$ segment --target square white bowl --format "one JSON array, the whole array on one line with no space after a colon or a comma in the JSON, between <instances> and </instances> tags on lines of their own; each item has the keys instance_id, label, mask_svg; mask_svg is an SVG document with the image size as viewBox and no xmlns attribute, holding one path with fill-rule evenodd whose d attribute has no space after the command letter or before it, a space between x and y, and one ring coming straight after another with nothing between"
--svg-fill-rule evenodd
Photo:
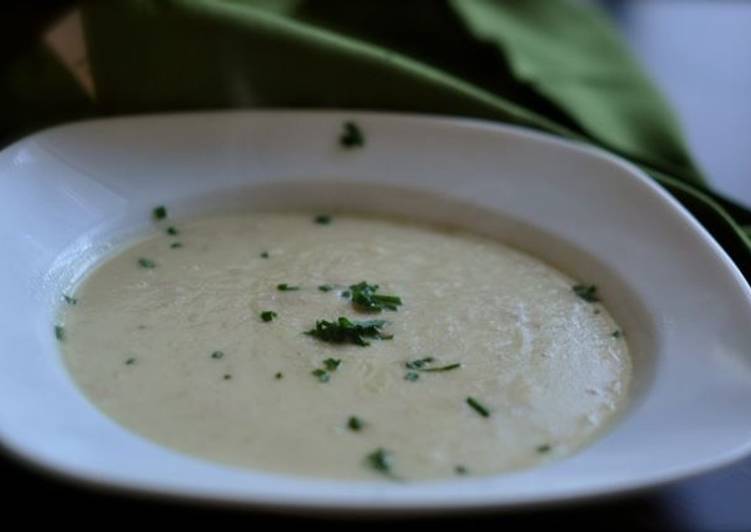
<instances>
[{"instance_id":1,"label":"square white bowl","mask_svg":"<svg viewBox=\"0 0 751 532\"><path fill-rule=\"evenodd\" d=\"M93 121L53 128L22 140L0 152L0 294L0 444L24 459L64 476L129 490L289 509L353 511L406 511L509 507L618 493L674 480L737 460L751 451L751 293L741 274L712 238L681 206L633 166L602 151L519 128L468 120L368 113L271 111L180 114ZM99 412L74 385L57 350L52 328L61 293L95 261L130 234L146 229L152 207L165 203L176 220L221 211L260 208L333 209L403 215L430 222L448 223L491 235L547 261L575 277L598 285L609 309L625 329L634 360L635 376L630 408L604 437L571 457L541 467L503 475L417 483L333 481L263 473L225 466L182 454L132 434ZM354 119L365 132L366 146L346 151L337 142L343 122Z\"/></svg>"}]
</instances>

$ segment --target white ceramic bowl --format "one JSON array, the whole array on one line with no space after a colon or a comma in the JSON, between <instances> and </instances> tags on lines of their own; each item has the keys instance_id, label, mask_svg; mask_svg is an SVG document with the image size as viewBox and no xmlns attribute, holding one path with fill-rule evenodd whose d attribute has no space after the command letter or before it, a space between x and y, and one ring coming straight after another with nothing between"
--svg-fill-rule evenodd
<instances>
[{"instance_id":1,"label":"white ceramic bowl","mask_svg":"<svg viewBox=\"0 0 751 532\"><path fill-rule=\"evenodd\" d=\"M518 128L477 121L363 113L321 112L234 112L154 116L87 122L50 129L22 140L0 153L0 295L0 442L25 460L69 477L139 491L291 509L389 511L507 507L617 493L678 479L736 460L751 450L751 309L749 288L734 265L701 226L680 206L635 167L601 151ZM624 327L636 361L632 406L604 437L572 457L538 468L510 474L424 483L346 482L268 474L219 465L164 448L122 428L95 409L77 389L62 364L52 330L61 291L75 281L92 261L132 233L147 230L151 208L164 203L177 220L211 212L262 207L362 210L451 223L497 237L554 264L579 279L598 284L609 308ZM355 120L367 135L364 149L344 150L336 142L344 120Z\"/></svg>"}]
</instances>

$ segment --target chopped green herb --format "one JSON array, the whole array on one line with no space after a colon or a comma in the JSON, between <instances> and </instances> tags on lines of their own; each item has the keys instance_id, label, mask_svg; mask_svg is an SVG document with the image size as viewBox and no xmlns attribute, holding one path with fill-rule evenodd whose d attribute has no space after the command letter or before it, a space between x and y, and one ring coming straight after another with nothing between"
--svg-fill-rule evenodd
<instances>
[{"instance_id":1,"label":"chopped green herb","mask_svg":"<svg viewBox=\"0 0 751 532\"><path fill-rule=\"evenodd\" d=\"M272 311L262 311L260 315L261 319L265 322L269 322L276 318L278 315L276 312Z\"/></svg>"},{"instance_id":2,"label":"chopped green herb","mask_svg":"<svg viewBox=\"0 0 751 532\"><path fill-rule=\"evenodd\" d=\"M138 260L138 264L142 267L148 269L152 269L156 267L156 263L152 260L145 258L139 258Z\"/></svg>"},{"instance_id":3,"label":"chopped green herb","mask_svg":"<svg viewBox=\"0 0 751 532\"><path fill-rule=\"evenodd\" d=\"M219 350L212 352L211 357L213 359L220 359L224 357L224 353L221 351L217 351Z\"/></svg>"},{"instance_id":4,"label":"chopped green herb","mask_svg":"<svg viewBox=\"0 0 751 532\"><path fill-rule=\"evenodd\" d=\"M614 338L619 338L624 335L623 334L622 331L618 330L616 330L610 335Z\"/></svg>"},{"instance_id":5,"label":"chopped green herb","mask_svg":"<svg viewBox=\"0 0 751 532\"><path fill-rule=\"evenodd\" d=\"M577 296L586 301L592 303L599 302L600 300L597 294L597 287L594 285L576 285L571 288Z\"/></svg>"},{"instance_id":6,"label":"chopped green herb","mask_svg":"<svg viewBox=\"0 0 751 532\"><path fill-rule=\"evenodd\" d=\"M311 374L317 378L320 382L324 383L329 382L330 378L330 377L329 373L324 369L319 369L312 370Z\"/></svg>"},{"instance_id":7,"label":"chopped green herb","mask_svg":"<svg viewBox=\"0 0 751 532\"><path fill-rule=\"evenodd\" d=\"M548 444L539 445L536 449L537 452L543 454L548 452L551 451L552 447Z\"/></svg>"},{"instance_id":8,"label":"chopped green herb","mask_svg":"<svg viewBox=\"0 0 751 532\"><path fill-rule=\"evenodd\" d=\"M417 371L430 372L442 372L457 369L462 367L462 363L455 363L443 367L427 368L420 369Z\"/></svg>"},{"instance_id":9,"label":"chopped green herb","mask_svg":"<svg viewBox=\"0 0 751 532\"><path fill-rule=\"evenodd\" d=\"M407 372L405 375L405 380L412 382L417 381L419 378L419 374L415 372Z\"/></svg>"},{"instance_id":10,"label":"chopped green herb","mask_svg":"<svg viewBox=\"0 0 751 532\"><path fill-rule=\"evenodd\" d=\"M260 254L261 259L262 258L266 258L265 259L269 258L270 255L269 254L267 251L265 251Z\"/></svg>"},{"instance_id":11,"label":"chopped green herb","mask_svg":"<svg viewBox=\"0 0 751 532\"><path fill-rule=\"evenodd\" d=\"M401 297L390 295L377 294L379 287L378 285L370 285L365 281L350 286L352 301L353 305L358 309L369 312L380 312L384 309L396 311L398 306L402 304Z\"/></svg>"},{"instance_id":12,"label":"chopped green herb","mask_svg":"<svg viewBox=\"0 0 751 532\"><path fill-rule=\"evenodd\" d=\"M167 211L166 207L162 206L157 206L159 207L154 208L152 214L154 219L159 220L163 219L167 217Z\"/></svg>"},{"instance_id":13,"label":"chopped green herb","mask_svg":"<svg viewBox=\"0 0 751 532\"><path fill-rule=\"evenodd\" d=\"M300 287L298 286L293 286L287 284L287 283L277 284L277 289L280 291L295 291L300 289Z\"/></svg>"},{"instance_id":14,"label":"chopped green herb","mask_svg":"<svg viewBox=\"0 0 751 532\"><path fill-rule=\"evenodd\" d=\"M349 149L363 146L365 142L363 134L357 124L351 121L348 121L343 124L343 131L339 138L340 145L345 148Z\"/></svg>"},{"instance_id":15,"label":"chopped green herb","mask_svg":"<svg viewBox=\"0 0 751 532\"><path fill-rule=\"evenodd\" d=\"M310 372L321 382L329 382L330 378L330 373L336 371L341 364L341 360L339 359L328 358L323 361L323 368L318 368Z\"/></svg>"},{"instance_id":16,"label":"chopped green herb","mask_svg":"<svg viewBox=\"0 0 751 532\"><path fill-rule=\"evenodd\" d=\"M359 432L364 426L364 422L359 418L355 416L352 416L348 418L347 427L351 430L355 432Z\"/></svg>"},{"instance_id":17,"label":"chopped green herb","mask_svg":"<svg viewBox=\"0 0 751 532\"><path fill-rule=\"evenodd\" d=\"M341 363L340 359L327 358L329 359L324 360L323 363L325 367L325 369L331 372L332 371L336 371Z\"/></svg>"},{"instance_id":18,"label":"chopped green herb","mask_svg":"<svg viewBox=\"0 0 751 532\"><path fill-rule=\"evenodd\" d=\"M63 295L62 297L66 304L72 305L76 305L78 301L76 298L67 295Z\"/></svg>"},{"instance_id":19,"label":"chopped green herb","mask_svg":"<svg viewBox=\"0 0 751 532\"><path fill-rule=\"evenodd\" d=\"M330 285L329 284L325 285L322 285L318 286L318 290L322 292L329 292L335 289L336 288L334 285Z\"/></svg>"},{"instance_id":20,"label":"chopped green herb","mask_svg":"<svg viewBox=\"0 0 751 532\"><path fill-rule=\"evenodd\" d=\"M394 335L384 335L381 329L387 323L383 320L351 321L345 317L339 317L336 322L323 320L317 321L315 328L308 331L305 334L312 336L322 341L332 343L351 343L361 346L367 346L370 344L364 338L372 338L384 340L392 339Z\"/></svg>"},{"instance_id":21,"label":"chopped green herb","mask_svg":"<svg viewBox=\"0 0 751 532\"><path fill-rule=\"evenodd\" d=\"M165 232L169 235L174 235L172 236L179 234L179 232L177 228L173 226L169 226L166 230Z\"/></svg>"},{"instance_id":22,"label":"chopped green herb","mask_svg":"<svg viewBox=\"0 0 751 532\"><path fill-rule=\"evenodd\" d=\"M179 242L173 242L169 247L173 249L180 248L184 245L182 243L178 241Z\"/></svg>"},{"instance_id":23,"label":"chopped green herb","mask_svg":"<svg viewBox=\"0 0 751 532\"><path fill-rule=\"evenodd\" d=\"M125 365L131 365L135 364L136 360L136 359L132 357L127 359L126 358Z\"/></svg>"},{"instance_id":24,"label":"chopped green herb","mask_svg":"<svg viewBox=\"0 0 751 532\"><path fill-rule=\"evenodd\" d=\"M56 325L54 328L54 332L55 336L58 341L63 341L65 338L65 331L62 325Z\"/></svg>"},{"instance_id":25,"label":"chopped green herb","mask_svg":"<svg viewBox=\"0 0 751 532\"><path fill-rule=\"evenodd\" d=\"M380 448L366 456L366 462L368 466L378 472L392 477L393 457L391 452L381 448Z\"/></svg>"},{"instance_id":26,"label":"chopped green herb","mask_svg":"<svg viewBox=\"0 0 751 532\"><path fill-rule=\"evenodd\" d=\"M411 361L405 363L405 368L412 370L424 372L442 372L457 369L462 367L462 363L454 363L449 365L438 367L427 367L436 360L432 357L425 358Z\"/></svg>"},{"instance_id":27,"label":"chopped green herb","mask_svg":"<svg viewBox=\"0 0 751 532\"><path fill-rule=\"evenodd\" d=\"M279 372L278 371L275 375L275 379L278 380L282 379L283 377L283 373Z\"/></svg>"},{"instance_id":28,"label":"chopped green herb","mask_svg":"<svg viewBox=\"0 0 751 532\"><path fill-rule=\"evenodd\" d=\"M466 467L462 465L459 465L455 466L454 470L457 475L465 475L469 472L468 471Z\"/></svg>"},{"instance_id":29,"label":"chopped green herb","mask_svg":"<svg viewBox=\"0 0 751 532\"><path fill-rule=\"evenodd\" d=\"M433 362L435 358L431 357L427 357L425 358L407 362L405 365L408 369L415 369L415 370L423 368L424 366Z\"/></svg>"},{"instance_id":30,"label":"chopped green herb","mask_svg":"<svg viewBox=\"0 0 751 532\"><path fill-rule=\"evenodd\" d=\"M232 377L232 375L230 374L224 374L223 379L226 380L230 380Z\"/></svg>"},{"instance_id":31,"label":"chopped green herb","mask_svg":"<svg viewBox=\"0 0 751 532\"><path fill-rule=\"evenodd\" d=\"M346 291L341 292L340 296L345 299L350 297L350 291L348 290L344 290Z\"/></svg>"},{"instance_id":32,"label":"chopped green herb","mask_svg":"<svg viewBox=\"0 0 751 532\"><path fill-rule=\"evenodd\" d=\"M315 223L322 225L327 225L331 223L333 218L329 215L325 215L321 214L323 215L317 215L314 219Z\"/></svg>"},{"instance_id":33,"label":"chopped green herb","mask_svg":"<svg viewBox=\"0 0 751 532\"><path fill-rule=\"evenodd\" d=\"M472 397L466 397L466 403L479 414L483 417L490 417L490 411L484 406Z\"/></svg>"}]
</instances>

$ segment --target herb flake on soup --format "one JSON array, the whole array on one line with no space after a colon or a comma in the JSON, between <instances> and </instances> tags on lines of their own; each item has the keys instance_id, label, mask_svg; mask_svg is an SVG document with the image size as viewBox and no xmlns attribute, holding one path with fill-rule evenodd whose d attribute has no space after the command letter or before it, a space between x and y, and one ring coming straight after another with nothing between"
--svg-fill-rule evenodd
<instances>
[{"instance_id":1,"label":"herb flake on soup","mask_svg":"<svg viewBox=\"0 0 751 532\"><path fill-rule=\"evenodd\" d=\"M385 218L309 212L247 213L173 222L165 205L151 211L153 236L124 247L87 273L76 289L61 291L51 333L72 377L93 403L121 425L162 445L209 460L256 470L304 476L384 482L405 482L498 474L528 468L570 455L595 440L615 420L627 402L631 370L628 337L608 311L607 293L589 279L575 279L543 262L492 239L463 232ZM342 126L341 147L361 148L366 138L353 122Z\"/></svg>"}]
</instances>

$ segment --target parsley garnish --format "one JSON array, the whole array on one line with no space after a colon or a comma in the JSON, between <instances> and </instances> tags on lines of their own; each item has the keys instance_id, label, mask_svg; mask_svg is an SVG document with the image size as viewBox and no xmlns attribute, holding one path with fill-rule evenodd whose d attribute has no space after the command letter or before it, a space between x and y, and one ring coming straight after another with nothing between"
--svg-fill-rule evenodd
<instances>
[{"instance_id":1,"label":"parsley garnish","mask_svg":"<svg viewBox=\"0 0 751 532\"><path fill-rule=\"evenodd\" d=\"M292 286L286 283L282 283L277 285L277 289L280 291L295 291L300 289L300 287L298 286Z\"/></svg>"},{"instance_id":2,"label":"parsley garnish","mask_svg":"<svg viewBox=\"0 0 751 532\"><path fill-rule=\"evenodd\" d=\"M393 457L391 452L382 448L380 448L366 456L366 462L368 466L378 472L388 476L393 476L392 472L393 462Z\"/></svg>"},{"instance_id":3,"label":"parsley garnish","mask_svg":"<svg viewBox=\"0 0 751 532\"><path fill-rule=\"evenodd\" d=\"M322 225L327 225L331 223L333 218L329 215L322 214L320 215L315 216L314 221L316 223Z\"/></svg>"},{"instance_id":4,"label":"parsley garnish","mask_svg":"<svg viewBox=\"0 0 751 532\"><path fill-rule=\"evenodd\" d=\"M479 414L483 417L490 417L490 411L484 406L472 397L466 397L466 403Z\"/></svg>"},{"instance_id":5,"label":"parsley garnish","mask_svg":"<svg viewBox=\"0 0 751 532\"><path fill-rule=\"evenodd\" d=\"M76 298L66 295L62 295L64 302L70 305L76 305L78 301Z\"/></svg>"},{"instance_id":6,"label":"parsley garnish","mask_svg":"<svg viewBox=\"0 0 751 532\"><path fill-rule=\"evenodd\" d=\"M181 242L173 242L169 247L173 249L180 248L183 246Z\"/></svg>"},{"instance_id":7,"label":"parsley garnish","mask_svg":"<svg viewBox=\"0 0 751 532\"><path fill-rule=\"evenodd\" d=\"M457 369L462 367L462 363L455 363L439 367L427 367L436 360L432 357L428 357L411 361L405 363L405 367L411 370L425 372L442 372Z\"/></svg>"},{"instance_id":8,"label":"parsley garnish","mask_svg":"<svg viewBox=\"0 0 751 532\"><path fill-rule=\"evenodd\" d=\"M174 235L172 236L179 234L179 232L176 227L172 226L170 226L166 229L166 233L169 235Z\"/></svg>"},{"instance_id":9,"label":"parsley garnish","mask_svg":"<svg viewBox=\"0 0 751 532\"><path fill-rule=\"evenodd\" d=\"M587 302L592 303L599 302L600 300L597 294L597 287L594 285L583 285L579 284L572 287L572 289L576 295Z\"/></svg>"},{"instance_id":10,"label":"parsley garnish","mask_svg":"<svg viewBox=\"0 0 751 532\"><path fill-rule=\"evenodd\" d=\"M322 285L318 286L318 290L322 292L329 292L335 289L336 288L335 285L332 285L328 284L326 285Z\"/></svg>"},{"instance_id":11,"label":"parsley garnish","mask_svg":"<svg viewBox=\"0 0 751 532\"><path fill-rule=\"evenodd\" d=\"M152 269L156 267L156 263L152 260L147 258L139 258L138 260L138 264L142 267L148 269Z\"/></svg>"},{"instance_id":12,"label":"parsley garnish","mask_svg":"<svg viewBox=\"0 0 751 532\"><path fill-rule=\"evenodd\" d=\"M314 369L311 373L321 382L329 382L331 373L337 370L341 363L341 360L339 359L328 358L323 361L323 368Z\"/></svg>"},{"instance_id":13,"label":"parsley garnish","mask_svg":"<svg viewBox=\"0 0 751 532\"><path fill-rule=\"evenodd\" d=\"M619 338L624 335L623 334L622 331L618 330L616 330L610 335L614 338Z\"/></svg>"},{"instance_id":14,"label":"parsley garnish","mask_svg":"<svg viewBox=\"0 0 751 532\"><path fill-rule=\"evenodd\" d=\"M317 377L320 382L324 383L329 382L330 378L330 376L328 372L324 369L319 368L314 370L310 373L314 376Z\"/></svg>"},{"instance_id":15,"label":"parsley garnish","mask_svg":"<svg viewBox=\"0 0 751 532\"><path fill-rule=\"evenodd\" d=\"M265 251L260 254L260 257L265 259L269 258L269 253L266 251Z\"/></svg>"},{"instance_id":16,"label":"parsley garnish","mask_svg":"<svg viewBox=\"0 0 751 532\"><path fill-rule=\"evenodd\" d=\"M62 325L56 325L54 328L54 332L55 336L58 341L63 341L65 338L65 331Z\"/></svg>"},{"instance_id":17,"label":"parsley garnish","mask_svg":"<svg viewBox=\"0 0 751 532\"><path fill-rule=\"evenodd\" d=\"M220 359L224 357L224 353L221 351L217 351L219 350L215 351L211 354L211 358L216 359Z\"/></svg>"},{"instance_id":18,"label":"parsley garnish","mask_svg":"<svg viewBox=\"0 0 751 532\"><path fill-rule=\"evenodd\" d=\"M126 358L125 365L131 365L135 364L136 360L136 359L132 357L127 359Z\"/></svg>"},{"instance_id":19,"label":"parsley garnish","mask_svg":"<svg viewBox=\"0 0 751 532\"><path fill-rule=\"evenodd\" d=\"M432 363L435 359L432 357L426 357L426 358L414 360L406 363L405 366L409 369L421 369L426 365Z\"/></svg>"},{"instance_id":20,"label":"parsley garnish","mask_svg":"<svg viewBox=\"0 0 751 532\"><path fill-rule=\"evenodd\" d=\"M339 138L340 145L348 149L358 147L362 147L364 144L364 137L359 127L353 121L348 121L343 124L343 131Z\"/></svg>"},{"instance_id":21,"label":"parsley garnish","mask_svg":"<svg viewBox=\"0 0 751 532\"><path fill-rule=\"evenodd\" d=\"M352 416L348 418L347 427L351 430L355 432L359 432L365 425L363 421L359 418L355 416Z\"/></svg>"},{"instance_id":22,"label":"parsley garnish","mask_svg":"<svg viewBox=\"0 0 751 532\"><path fill-rule=\"evenodd\" d=\"M265 322L269 322L276 318L278 316L276 312L272 311L262 311L260 315L261 319Z\"/></svg>"},{"instance_id":23,"label":"parsley garnish","mask_svg":"<svg viewBox=\"0 0 751 532\"><path fill-rule=\"evenodd\" d=\"M329 358L323 361L326 370L331 371L336 371L341 363L341 361L342 360L338 359Z\"/></svg>"},{"instance_id":24,"label":"parsley garnish","mask_svg":"<svg viewBox=\"0 0 751 532\"><path fill-rule=\"evenodd\" d=\"M377 294L379 287L378 285L370 285L363 281L358 284L352 285L350 287L353 305L358 309L370 312L380 312L384 309L396 311L398 306L402 304L401 297L390 295Z\"/></svg>"},{"instance_id":25,"label":"parsley garnish","mask_svg":"<svg viewBox=\"0 0 751 532\"><path fill-rule=\"evenodd\" d=\"M469 472L468 471L466 467L462 465L456 465L454 469L455 473L459 475L465 475Z\"/></svg>"},{"instance_id":26,"label":"parsley garnish","mask_svg":"<svg viewBox=\"0 0 751 532\"><path fill-rule=\"evenodd\" d=\"M407 372L404 377L405 380L412 382L417 381L419 378L419 374L415 372Z\"/></svg>"},{"instance_id":27,"label":"parsley garnish","mask_svg":"<svg viewBox=\"0 0 751 532\"><path fill-rule=\"evenodd\" d=\"M392 339L394 335L384 335L381 330L387 321L382 320L352 321L344 317L339 317L337 321L318 320L314 329L309 330L305 334L312 336L322 341L332 343L351 343L361 346L366 346L371 345L364 338L372 338L384 340Z\"/></svg>"},{"instance_id":28,"label":"parsley garnish","mask_svg":"<svg viewBox=\"0 0 751 532\"><path fill-rule=\"evenodd\" d=\"M152 214L154 219L159 220L163 219L167 217L167 211L166 207L162 206L157 206L159 207L154 208Z\"/></svg>"},{"instance_id":29,"label":"parsley garnish","mask_svg":"<svg viewBox=\"0 0 751 532\"><path fill-rule=\"evenodd\" d=\"M232 375L230 374L224 374L223 379L226 380L230 380L232 377Z\"/></svg>"},{"instance_id":30,"label":"parsley garnish","mask_svg":"<svg viewBox=\"0 0 751 532\"><path fill-rule=\"evenodd\" d=\"M548 444L539 445L536 449L537 452L543 454L548 452L551 451L552 447Z\"/></svg>"},{"instance_id":31,"label":"parsley garnish","mask_svg":"<svg viewBox=\"0 0 751 532\"><path fill-rule=\"evenodd\" d=\"M442 372L457 369L462 367L462 363L455 363L448 365L440 367L423 368L418 371L426 372Z\"/></svg>"},{"instance_id":32,"label":"parsley garnish","mask_svg":"<svg viewBox=\"0 0 751 532\"><path fill-rule=\"evenodd\" d=\"M275 379L278 380L282 379L283 377L283 373L281 372L277 372L275 375Z\"/></svg>"}]
</instances>

